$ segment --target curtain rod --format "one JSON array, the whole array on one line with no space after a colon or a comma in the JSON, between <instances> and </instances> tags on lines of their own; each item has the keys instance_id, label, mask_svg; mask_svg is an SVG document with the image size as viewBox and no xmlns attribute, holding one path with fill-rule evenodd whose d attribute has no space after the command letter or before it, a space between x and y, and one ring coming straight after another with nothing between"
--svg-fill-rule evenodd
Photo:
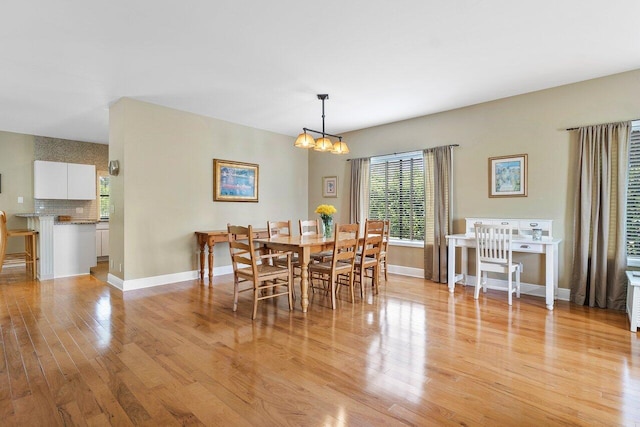
<instances>
[{"instance_id":1,"label":"curtain rod","mask_svg":"<svg viewBox=\"0 0 640 427\"><path fill-rule=\"evenodd\" d=\"M625 121L620 121L618 122L603 123L592 125L586 125L575 127L568 128L564 129L567 131L571 131L580 129L582 127L592 126L596 126L608 124L613 124L627 122ZM632 120L628 120L628 122L632 122L635 121L640 120L640 119L630 119Z\"/></svg>"},{"instance_id":2,"label":"curtain rod","mask_svg":"<svg viewBox=\"0 0 640 427\"><path fill-rule=\"evenodd\" d=\"M415 152L418 151L431 150L439 147L430 147L432 148L421 149L411 150L403 152L397 152L385 154L383 154L375 156L365 157L361 159L367 159L371 157L376 157L394 155L409 153ZM451 144L446 147L459 147L459 144ZM346 159L346 161L356 160L361 158L354 158L352 159Z\"/></svg>"}]
</instances>

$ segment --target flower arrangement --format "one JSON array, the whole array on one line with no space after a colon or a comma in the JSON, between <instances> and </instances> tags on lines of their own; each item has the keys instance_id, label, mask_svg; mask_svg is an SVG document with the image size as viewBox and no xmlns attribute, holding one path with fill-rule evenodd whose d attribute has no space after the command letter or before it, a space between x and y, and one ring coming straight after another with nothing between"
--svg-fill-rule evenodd
<instances>
[{"instance_id":1,"label":"flower arrangement","mask_svg":"<svg viewBox=\"0 0 640 427\"><path fill-rule=\"evenodd\" d=\"M315 212L319 214L322 220L324 227L324 237L329 238L331 237L333 225L333 216L337 211L333 205L329 205L321 204L316 208Z\"/></svg>"},{"instance_id":2,"label":"flower arrangement","mask_svg":"<svg viewBox=\"0 0 640 427\"><path fill-rule=\"evenodd\" d=\"M325 217L330 217L337 212L336 208L332 205L321 204L316 208L315 212L319 214L324 221Z\"/></svg>"}]
</instances>

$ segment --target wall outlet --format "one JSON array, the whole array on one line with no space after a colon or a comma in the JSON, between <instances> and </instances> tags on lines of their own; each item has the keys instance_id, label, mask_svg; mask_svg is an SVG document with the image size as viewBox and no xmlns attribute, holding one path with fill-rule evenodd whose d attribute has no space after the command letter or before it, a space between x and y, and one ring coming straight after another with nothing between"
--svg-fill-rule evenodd
<instances>
[{"instance_id":1,"label":"wall outlet","mask_svg":"<svg viewBox=\"0 0 640 427\"><path fill-rule=\"evenodd\" d=\"M16 203L20 204L24 203L24 198L22 196L18 196L18 202Z\"/></svg>"},{"instance_id":2,"label":"wall outlet","mask_svg":"<svg viewBox=\"0 0 640 427\"><path fill-rule=\"evenodd\" d=\"M81 214L83 213L83 209L82 207L78 207L77 209L76 207L76 213Z\"/></svg>"}]
</instances>

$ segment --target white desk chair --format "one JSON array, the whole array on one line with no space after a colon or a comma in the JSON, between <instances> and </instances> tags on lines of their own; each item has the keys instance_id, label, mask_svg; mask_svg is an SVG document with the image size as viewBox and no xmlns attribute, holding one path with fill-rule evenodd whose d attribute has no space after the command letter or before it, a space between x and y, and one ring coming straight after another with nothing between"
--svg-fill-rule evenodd
<instances>
[{"instance_id":1,"label":"white desk chair","mask_svg":"<svg viewBox=\"0 0 640 427\"><path fill-rule=\"evenodd\" d=\"M494 272L508 274L508 303L512 306L512 296L513 290L512 273L515 272L516 280L516 296L520 298L520 277L521 267L519 263L513 263L511 246L512 236L512 230L510 226L478 224L475 224L476 246L476 285L474 298L478 300L481 283L486 293L487 272Z\"/></svg>"}]
</instances>

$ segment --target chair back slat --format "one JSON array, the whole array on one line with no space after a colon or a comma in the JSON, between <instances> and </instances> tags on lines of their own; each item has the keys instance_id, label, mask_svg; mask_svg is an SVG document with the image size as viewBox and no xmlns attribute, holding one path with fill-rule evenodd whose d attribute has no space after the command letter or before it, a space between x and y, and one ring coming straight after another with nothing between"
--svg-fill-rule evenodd
<instances>
[{"instance_id":1,"label":"chair back slat","mask_svg":"<svg viewBox=\"0 0 640 427\"><path fill-rule=\"evenodd\" d=\"M362 257L367 257L375 263L378 259L383 246L384 228L384 221L378 220L367 220L365 223L365 227L364 236L361 253Z\"/></svg>"},{"instance_id":2,"label":"chair back slat","mask_svg":"<svg viewBox=\"0 0 640 427\"><path fill-rule=\"evenodd\" d=\"M301 236L316 235L320 234L320 226L319 221L314 219L315 220L299 220L299 230Z\"/></svg>"},{"instance_id":3,"label":"chair back slat","mask_svg":"<svg viewBox=\"0 0 640 427\"><path fill-rule=\"evenodd\" d=\"M476 244L476 248L480 261L496 263L510 263L512 255L511 247L512 235L512 228L508 226L480 224L475 224Z\"/></svg>"},{"instance_id":4,"label":"chair back slat","mask_svg":"<svg viewBox=\"0 0 640 427\"><path fill-rule=\"evenodd\" d=\"M276 237L285 236L292 236L291 221L289 220L287 221L268 221L267 224L268 238Z\"/></svg>"}]
</instances>

